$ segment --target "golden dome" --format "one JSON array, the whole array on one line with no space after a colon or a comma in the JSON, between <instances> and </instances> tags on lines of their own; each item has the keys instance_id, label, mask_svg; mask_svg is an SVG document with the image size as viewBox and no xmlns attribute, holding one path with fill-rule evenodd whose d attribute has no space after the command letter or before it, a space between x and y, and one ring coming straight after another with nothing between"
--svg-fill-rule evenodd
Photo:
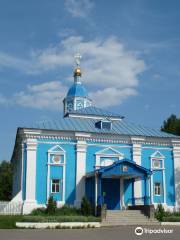
<instances>
[{"instance_id":1,"label":"golden dome","mask_svg":"<svg viewBox=\"0 0 180 240\"><path fill-rule=\"evenodd\" d=\"M80 67L77 67L74 71L74 76L81 76L81 71Z\"/></svg>"}]
</instances>

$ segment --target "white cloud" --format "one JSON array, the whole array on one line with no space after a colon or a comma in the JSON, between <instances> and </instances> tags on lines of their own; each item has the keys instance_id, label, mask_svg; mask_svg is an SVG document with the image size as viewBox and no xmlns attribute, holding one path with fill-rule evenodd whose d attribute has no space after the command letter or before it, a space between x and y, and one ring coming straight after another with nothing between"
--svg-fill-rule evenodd
<instances>
[{"instance_id":1,"label":"white cloud","mask_svg":"<svg viewBox=\"0 0 180 240\"><path fill-rule=\"evenodd\" d=\"M0 104L5 105L17 105L39 109L43 109L56 110L60 109L61 106L62 108L62 101L64 97L64 95L67 91L67 88L64 86L58 81L52 81L50 82L46 82L41 84L33 85L28 85L26 89L23 91L15 93L11 98L0 95Z\"/></svg>"},{"instance_id":2,"label":"white cloud","mask_svg":"<svg viewBox=\"0 0 180 240\"><path fill-rule=\"evenodd\" d=\"M114 105L120 105L123 101L125 99L130 96L133 96L137 94L136 90L135 90L131 88L126 88L121 90L113 87L111 88L106 88L102 90L100 90L96 92L91 92L90 94L90 98L94 100L94 101L99 107L106 108L110 107Z\"/></svg>"},{"instance_id":3,"label":"white cloud","mask_svg":"<svg viewBox=\"0 0 180 240\"><path fill-rule=\"evenodd\" d=\"M90 0L65 0L65 7L68 12L74 17L79 17L83 18L85 17L89 14L92 9L94 5L94 3Z\"/></svg>"},{"instance_id":4,"label":"white cloud","mask_svg":"<svg viewBox=\"0 0 180 240\"><path fill-rule=\"evenodd\" d=\"M66 66L72 69L73 57L74 54L78 49L82 55L82 81L88 89L90 93L90 96L94 101L97 106L105 107L118 105L127 98L137 94L137 88L139 84L139 76L146 68L144 61L140 59L136 52L128 51L118 39L114 37L110 37L105 40L97 39L90 41L86 41L80 36L72 36L64 39L58 45L42 50L31 52L30 60L25 60L24 65L22 59L17 59L9 57L6 62L6 66L15 68L19 70L24 71L27 73L44 73L44 72L62 69ZM48 102L54 101L54 104L58 102L51 99L50 89L48 84L48 89L46 89L46 85L41 84L39 85L31 85L26 90L21 92L16 95L17 103L25 106L33 106L33 102L38 101L38 97L41 99L38 106L40 108L52 108ZM67 87L63 85L59 82L58 88L53 88L53 96L65 95ZM69 77L67 77L67 81L73 81L71 71ZM3 60L1 59L2 55L0 53L0 66L3 67ZM44 86L45 90L41 90Z\"/></svg>"}]
</instances>

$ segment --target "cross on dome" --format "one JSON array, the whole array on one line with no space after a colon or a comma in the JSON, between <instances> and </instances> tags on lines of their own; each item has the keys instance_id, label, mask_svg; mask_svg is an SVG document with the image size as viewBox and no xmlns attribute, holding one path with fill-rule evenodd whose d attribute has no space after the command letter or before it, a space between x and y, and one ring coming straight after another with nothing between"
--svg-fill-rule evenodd
<instances>
[{"instance_id":1,"label":"cross on dome","mask_svg":"<svg viewBox=\"0 0 180 240\"><path fill-rule=\"evenodd\" d=\"M76 53L75 56L74 56L77 67L80 67L80 61L82 57L80 54L81 53Z\"/></svg>"}]
</instances>

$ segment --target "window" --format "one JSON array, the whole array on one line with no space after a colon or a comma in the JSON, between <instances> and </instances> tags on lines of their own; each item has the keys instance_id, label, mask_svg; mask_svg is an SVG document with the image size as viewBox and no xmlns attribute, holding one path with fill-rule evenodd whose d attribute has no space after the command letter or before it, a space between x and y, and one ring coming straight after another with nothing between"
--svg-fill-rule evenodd
<instances>
[{"instance_id":1,"label":"window","mask_svg":"<svg viewBox=\"0 0 180 240\"><path fill-rule=\"evenodd\" d=\"M61 159L60 155L54 155L53 158L53 162L55 163L59 163Z\"/></svg>"},{"instance_id":2,"label":"window","mask_svg":"<svg viewBox=\"0 0 180 240\"><path fill-rule=\"evenodd\" d=\"M112 129L112 122L107 120L103 120L96 122L95 125L96 128L110 130Z\"/></svg>"},{"instance_id":3,"label":"window","mask_svg":"<svg viewBox=\"0 0 180 240\"><path fill-rule=\"evenodd\" d=\"M60 191L60 179L52 179L51 192L52 193L59 193Z\"/></svg>"},{"instance_id":4,"label":"window","mask_svg":"<svg viewBox=\"0 0 180 240\"><path fill-rule=\"evenodd\" d=\"M128 171L128 166L127 165L123 165L122 168L123 173L124 172Z\"/></svg>"},{"instance_id":5,"label":"window","mask_svg":"<svg viewBox=\"0 0 180 240\"><path fill-rule=\"evenodd\" d=\"M102 129L112 130L111 129L111 122L107 121L102 121Z\"/></svg>"},{"instance_id":6,"label":"window","mask_svg":"<svg viewBox=\"0 0 180 240\"><path fill-rule=\"evenodd\" d=\"M63 155L53 155L52 158L52 163L57 164L63 164L64 162L64 160Z\"/></svg>"},{"instance_id":7,"label":"window","mask_svg":"<svg viewBox=\"0 0 180 240\"><path fill-rule=\"evenodd\" d=\"M158 182L157 181L154 185L154 194L157 195L161 195L161 184Z\"/></svg>"},{"instance_id":8,"label":"window","mask_svg":"<svg viewBox=\"0 0 180 240\"><path fill-rule=\"evenodd\" d=\"M161 160L153 160L153 168L161 168Z\"/></svg>"}]
</instances>

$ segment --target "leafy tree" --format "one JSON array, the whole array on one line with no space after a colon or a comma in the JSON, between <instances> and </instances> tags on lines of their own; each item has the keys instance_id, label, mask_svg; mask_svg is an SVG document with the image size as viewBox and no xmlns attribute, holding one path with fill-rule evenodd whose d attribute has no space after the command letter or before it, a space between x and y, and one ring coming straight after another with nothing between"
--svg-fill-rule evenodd
<instances>
[{"instance_id":1,"label":"leafy tree","mask_svg":"<svg viewBox=\"0 0 180 240\"><path fill-rule=\"evenodd\" d=\"M12 165L11 163L7 161L4 161L0 163L0 200L5 200L7 201L11 200L12 194Z\"/></svg>"},{"instance_id":2,"label":"leafy tree","mask_svg":"<svg viewBox=\"0 0 180 240\"><path fill-rule=\"evenodd\" d=\"M163 204L158 204L157 208L155 212L155 216L159 221L163 221L163 219L165 215L165 211L162 205Z\"/></svg>"},{"instance_id":3,"label":"leafy tree","mask_svg":"<svg viewBox=\"0 0 180 240\"><path fill-rule=\"evenodd\" d=\"M92 208L91 204L87 198L85 197L83 197L81 203L81 213L86 216L88 216L92 214Z\"/></svg>"},{"instance_id":4,"label":"leafy tree","mask_svg":"<svg viewBox=\"0 0 180 240\"><path fill-rule=\"evenodd\" d=\"M55 200L54 201L53 196L50 196L48 200L48 202L46 212L47 214L51 215L55 214L55 213L57 209L57 204Z\"/></svg>"},{"instance_id":5,"label":"leafy tree","mask_svg":"<svg viewBox=\"0 0 180 240\"><path fill-rule=\"evenodd\" d=\"M180 118L177 118L176 115L172 114L169 118L166 119L168 120L165 120L162 127L161 126L161 130L165 132L170 133L177 135L179 135L180 137Z\"/></svg>"}]
</instances>

